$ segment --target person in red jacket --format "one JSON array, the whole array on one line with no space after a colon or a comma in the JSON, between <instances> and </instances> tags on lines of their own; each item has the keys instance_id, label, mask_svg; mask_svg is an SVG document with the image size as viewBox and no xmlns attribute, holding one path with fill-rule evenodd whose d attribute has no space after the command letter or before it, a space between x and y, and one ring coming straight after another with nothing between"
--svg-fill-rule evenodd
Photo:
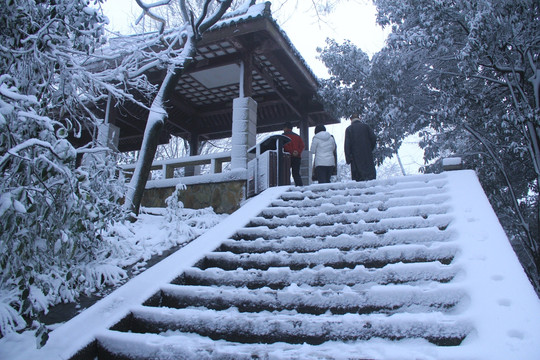
<instances>
[{"instance_id":1,"label":"person in red jacket","mask_svg":"<svg viewBox=\"0 0 540 360\"><path fill-rule=\"evenodd\" d=\"M293 178L296 186L303 186L302 179L300 175L301 155L303 150L305 146L303 140L299 135L292 132L292 124L288 121L284 126L284 132L283 134L291 139L291 141L284 145L284 151L289 153L291 157L291 169Z\"/></svg>"}]
</instances>

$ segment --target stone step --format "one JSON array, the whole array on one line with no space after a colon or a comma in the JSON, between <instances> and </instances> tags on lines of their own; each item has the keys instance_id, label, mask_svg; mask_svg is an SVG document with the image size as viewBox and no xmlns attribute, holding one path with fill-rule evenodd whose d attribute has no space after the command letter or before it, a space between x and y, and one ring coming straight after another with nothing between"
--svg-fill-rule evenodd
<instances>
[{"instance_id":1,"label":"stone step","mask_svg":"<svg viewBox=\"0 0 540 360\"><path fill-rule=\"evenodd\" d=\"M359 314L393 314L397 312L404 312L425 313L437 311L446 312L458 305L465 296L464 291L458 287L447 284L432 286L425 288L418 286L402 285L384 286L376 285L369 288L358 289L347 286L335 286L327 288L305 286L299 287L296 283L278 290L267 288L252 289L221 286L192 286L170 285L162 286L160 293L148 301L144 305L149 306L181 309L190 308L204 308L218 311L236 308L240 312L260 313L265 311L272 312L294 311L301 314L344 314L348 313Z\"/></svg>"},{"instance_id":2,"label":"stone step","mask_svg":"<svg viewBox=\"0 0 540 360\"><path fill-rule=\"evenodd\" d=\"M379 222L384 219L394 219L404 217L421 217L425 219L432 215L436 215L445 214L448 210L447 206L428 204L430 205L422 205L395 207L387 208L382 211L378 209L369 209L368 211L350 212L345 212L330 214L322 212L314 214L297 214L291 209L290 213L285 217L266 217L262 216L253 218L246 227L265 226L269 228L275 228L279 226L288 226L305 227L314 225L321 226L326 226L336 224L349 224L361 222L372 223Z\"/></svg>"},{"instance_id":3,"label":"stone step","mask_svg":"<svg viewBox=\"0 0 540 360\"><path fill-rule=\"evenodd\" d=\"M430 227L419 229L400 229L390 230L381 235L377 235L371 232L366 232L360 235L355 235L343 234L336 236L318 236L310 238L299 236L290 236L275 240L268 240L261 238L253 240L228 240L224 241L217 251L222 252L231 252L237 254L243 253L288 252L312 252L328 248L346 251L374 248L393 245L404 244L423 244L428 245L439 242L445 242L452 241L453 237L452 231L442 231L437 227Z\"/></svg>"},{"instance_id":4,"label":"stone step","mask_svg":"<svg viewBox=\"0 0 540 360\"><path fill-rule=\"evenodd\" d=\"M447 180L433 175L424 181L380 182L375 185L349 183L292 188L264 209L215 250L207 254L193 267L186 270L170 284L162 285L157 293L109 330L98 337L99 358L130 359L130 343L137 348L138 356L154 358L250 358L267 357L273 345L324 347L338 341L348 345L375 338L397 340L406 339L423 339L440 346L459 345L472 329L472 325L454 314L467 300L466 291L452 281L463 272L452 262L459 249L452 243L456 234L446 229L453 219L449 214L448 196L442 190ZM137 340L141 335L154 340L142 343ZM215 349L215 341L219 342L219 354ZM181 344L191 344L188 351Z\"/></svg>"},{"instance_id":5,"label":"stone step","mask_svg":"<svg viewBox=\"0 0 540 360\"><path fill-rule=\"evenodd\" d=\"M236 254L228 252L214 252L206 255L196 266L202 269L206 269L215 267L227 270L244 269L257 269L264 270L274 267L286 267L295 270L320 266L329 266L337 269L352 268L361 265L370 268L380 268L386 265L395 263L438 262L445 264L451 263L459 248L449 244L431 246L419 245L399 245L356 251L341 251L337 249L325 249L310 253L288 253L284 252L256 254L248 253Z\"/></svg>"},{"instance_id":6,"label":"stone step","mask_svg":"<svg viewBox=\"0 0 540 360\"><path fill-rule=\"evenodd\" d=\"M351 269L337 269L321 266L314 269L305 269L294 271L287 267L258 270L253 269L247 270L238 269L234 270L226 270L215 268L204 270L193 268L187 270L179 277L173 281L174 284L183 285L225 286L244 287L251 289L266 287L274 289L281 289L291 285L319 287L337 285L341 285L361 287L362 285L411 284L434 282L446 283L452 280L461 272L458 267L450 265L444 265L438 262L429 263L389 264L381 268L372 269L359 265Z\"/></svg>"},{"instance_id":7,"label":"stone step","mask_svg":"<svg viewBox=\"0 0 540 360\"><path fill-rule=\"evenodd\" d=\"M365 198L365 196L382 195L394 197L410 196L414 194L419 195L428 195L440 191L447 183L447 179L439 179L430 181L403 181L391 183L387 181L380 181L377 185L365 186L368 184L356 184L352 183L334 184L321 188L314 186L299 188L293 188L289 191L281 195L281 200L302 200L306 199L350 197L352 196Z\"/></svg>"},{"instance_id":8,"label":"stone step","mask_svg":"<svg viewBox=\"0 0 540 360\"><path fill-rule=\"evenodd\" d=\"M180 309L141 306L132 309L131 314L110 330L145 334L149 333L166 335L194 334L225 342L270 344L280 342L291 344L320 344L331 341L354 341L378 338L395 340L408 339L424 339L439 345L459 345L472 329L472 325L465 320L439 312L425 313L370 314L372 315L352 314L337 315L328 313L316 315L298 313L294 311L251 313L241 312L234 308L223 311L196 308ZM105 347L105 335L97 340Z\"/></svg>"},{"instance_id":9,"label":"stone step","mask_svg":"<svg viewBox=\"0 0 540 360\"><path fill-rule=\"evenodd\" d=\"M403 192L399 194L389 192L385 193L373 193L358 195L336 195L332 197L318 197L310 198L304 194L286 193L282 195L281 199L275 200L271 203L271 207L295 207L299 208L314 207L318 207L324 204L343 205L352 203L359 204L383 203L391 201L397 204L408 204L416 199L425 198L442 199L438 196L441 192L441 189L435 188L420 188L414 191Z\"/></svg>"},{"instance_id":10,"label":"stone step","mask_svg":"<svg viewBox=\"0 0 540 360\"><path fill-rule=\"evenodd\" d=\"M355 223L340 223L324 225L313 225L301 227L297 227L292 224L288 225L282 225L275 227L261 226L239 229L233 237L236 240L252 240L260 238L267 239L279 239L290 236L300 236L308 238L319 236L337 236L342 234L357 235L367 232L371 232L377 234L383 234L391 230L400 229L414 229L436 227L444 231L452 220L451 215L441 214L436 214L427 217L415 216L382 219L377 222L366 222L360 219Z\"/></svg>"},{"instance_id":11,"label":"stone step","mask_svg":"<svg viewBox=\"0 0 540 360\"><path fill-rule=\"evenodd\" d=\"M328 201L322 201L317 206L309 207L274 206L263 209L259 216L266 218L275 218L286 217L291 215L308 216L315 216L321 213L331 215L345 213L357 213L362 211L367 212L371 209L375 209L382 211L389 208L403 206L443 205L448 199L448 195L439 193L438 194L429 196L418 196L403 198L390 198L384 201L380 200L368 202L363 202L335 204Z\"/></svg>"}]
</instances>

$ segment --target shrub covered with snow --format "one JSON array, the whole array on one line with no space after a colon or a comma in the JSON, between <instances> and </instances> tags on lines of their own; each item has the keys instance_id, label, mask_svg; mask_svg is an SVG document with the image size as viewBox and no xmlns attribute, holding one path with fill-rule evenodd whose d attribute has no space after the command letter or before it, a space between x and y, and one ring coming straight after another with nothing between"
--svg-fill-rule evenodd
<instances>
[{"instance_id":1,"label":"shrub covered with snow","mask_svg":"<svg viewBox=\"0 0 540 360\"><path fill-rule=\"evenodd\" d=\"M153 59L142 59L139 51L125 51L133 55L108 68L105 60L117 55L95 55L94 50L104 44L104 26L107 20L98 9L103 0L58 0L54 1L8 0L0 6L2 25L0 29L0 336L22 329L52 304L75 301L80 293L90 293L107 285L116 285L128 277L127 267L172 245L187 242L220 219L210 209L173 211L165 228L174 227L161 243L147 252L144 241L129 241L134 238L129 224L123 222L124 212L117 201L126 194L115 160L109 158L95 138L105 115L93 110L109 100L115 103L141 101L126 90L139 91L141 96L150 96L155 89L138 69ZM43 344L47 332L42 325L37 333ZM86 145L82 144L83 132L91 137ZM77 157L86 154L81 166L77 166ZM72 140L77 140L79 148L75 149ZM172 58L164 55L165 63Z\"/></svg>"},{"instance_id":2,"label":"shrub covered with snow","mask_svg":"<svg viewBox=\"0 0 540 360\"><path fill-rule=\"evenodd\" d=\"M32 317L38 313L46 310L50 304L76 300L81 284L88 282L84 265L99 260L98 255L104 246L101 234L111 222L122 218L122 211L118 200L124 192L115 163L104 157L94 157L79 168L75 168L76 151L64 136L70 129L37 112L35 107L39 106L36 97L19 93L15 80L8 75L2 75L0 79L0 191L0 260L1 292L12 295L2 297L6 302L1 316L6 319L0 323L1 334L21 327L20 315Z\"/></svg>"},{"instance_id":3,"label":"shrub covered with snow","mask_svg":"<svg viewBox=\"0 0 540 360\"><path fill-rule=\"evenodd\" d=\"M185 184L178 184L171 196L166 199L167 211L164 218L169 222L169 239L179 244L181 244L202 234L205 230L214 226L222 219L224 215L219 215L215 213L211 207L200 209L187 209L179 199L178 192L186 190Z\"/></svg>"},{"instance_id":4,"label":"shrub covered with snow","mask_svg":"<svg viewBox=\"0 0 540 360\"><path fill-rule=\"evenodd\" d=\"M81 285L87 283L86 264L99 260L97 255L104 246L102 235L111 222L123 216L117 201L123 193L115 163L108 160L105 155L87 162L82 167L76 168L77 151L67 139L80 137L83 127L90 128L100 121L88 110L88 103L99 101L103 96L105 86L102 79L95 77L81 66L81 59L101 43L105 18L96 11L90 11L86 0L67 0L40 2L23 0L4 2L0 8L0 16L3 25L0 31L0 335L26 326L24 319L31 319L54 303L72 301L78 296Z\"/></svg>"}]
</instances>

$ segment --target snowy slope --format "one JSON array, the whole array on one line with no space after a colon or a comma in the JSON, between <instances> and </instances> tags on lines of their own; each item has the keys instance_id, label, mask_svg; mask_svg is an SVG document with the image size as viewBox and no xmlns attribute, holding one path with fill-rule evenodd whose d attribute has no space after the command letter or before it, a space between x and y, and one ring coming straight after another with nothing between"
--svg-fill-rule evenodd
<instances>
[{"instance_id":1,"label":"snowy slope","mask_svg":"<svg viewBox=\"0 0 540 360\"><path fill-rule=\"evenodd\" d=\"M528 281L473 172L459 171L437 175L423 175L365 182L316 185L300 188L272 188L252 200L207 233L139 276L53 332L48 344L39 351L28 349L18 358L69 359L85 345L88 357L138 359L270 358L401 359L540 359L540 302Z\"/></svg>"}]
</instances>

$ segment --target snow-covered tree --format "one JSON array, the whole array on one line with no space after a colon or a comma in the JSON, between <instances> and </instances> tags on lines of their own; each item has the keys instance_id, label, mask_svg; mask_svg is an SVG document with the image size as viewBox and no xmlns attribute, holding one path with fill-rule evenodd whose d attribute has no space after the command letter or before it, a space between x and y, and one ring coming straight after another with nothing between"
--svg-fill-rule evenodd
<instances>
[{"instance_id":1,"label":"snow-covered tree","mask_svg":"<svg viewBox=\"0 0 540 360\"><path fill-rule=\"evenodd\" d=\"M319 49L321 59L328 68L331 76L325 80L319 94L326 107L339 117L347 118L356 113L373 128L377 135L376 161L379 165L387 158L394 156L397 152L403 139L419 130L416 125L412 126L412 122L406 123L403 118L425 110L417 108L423 106L427 98L421 92L419 88L413 92L407 91L403 93L401 84L410 84L419 82L411 77L412 72L406 70L414 64L407 62L403 63L389 50L385 49L378 53L370 60L367 54L349 41L340 44L328 38L327 45L324 49ZM404 106L414 104L415 109Z\"/></svg>"},{"instance_id":2,"label":"snow-covered tree","mask_svg":"<svg viewBox=\"0 0 540 360\"><path fill-rule=\"evenodd\" d=\"M122 209L117 200L125 193L117 179L119 173L114 160L104 156L89 158L81 167L76 167L76 156L85 153L100 150L92 145L75 149L70 140L80 137L83 130L94 133L101 120L91 110L91 105L108 97L111 92L120 94L121 90L115 91L105 75L88 72L83 63L101 42L105 18L85 0L52 0L48 1L6 0L0 7L0 298L5 302L0 305L0 331L2 335L27 325L25 319L33 320L39 312L46 311L49 305L77 298L81 288L90 288L100 283L89 281L86 264L96 261L96 255L103 246L100 234L110 222L122 216Z\"/></svg>"},{"instance_id":3,"label":"snow-covered tree","mask_svg":"<svg viewBox=\"0 0 540 360\"><path fill-rule=\"evenodd\" d=\"M204 0L201 13L196 18L191 10L189 11L186 0L179 0L181 13L184 21L184 25L165 32L166 21L154 12L152 9L171 4L171 0L167 1L160 1L153 4L144 4L141 0L136 0L143 10L143 16L149 16L161 23L159 34L159 40L167 46L157 58L142 69L146 70L153 66L167 67L167 73L161 84L151 104L141 150L137 163L126 197L126 208L137 213L139 208L150 170L156 151L160 132L167 116L165 105L173 94L174 87L183 71L193 60L196 51L197 43L203 33L220 20L231 5L233 0L217 1L215 8L211 11L212 0ZM252 0L244 2L238 11L245 11L256 2Z\"/></svg>"},{"instance_id":4,"label":"snow-covered tree","mask_svg":"<svg viewBox=\"0 0 540 360\"><path fill-rule=\"evenodd\" d=\"M539 290L538 272L540 261L538 237L538 199L540 110L539 106L540 66L540 4L536 1L494 1L490 0L449 2L445 1L404 1L376 0L379 24L392 27L386 47L372 58L370 64L346 71L361 85L349 86L350 81L325 59L337 56L333 62L343 63L357 51L346 44L337 47L332 44L323 51L322 57L333 72L333 84L341 85L341 106L350 112L352 106L364 111L364 116L380 129L379 134L388 148L394 149L407 134L420 131L423 138L420 145L424 148L426 162L431 163L443 157L454 154L461 155L469 166L476 170L531 279ZM441 164L436 162L424 170L433 171ZM349 88L357 92L351 96Z\"/></svg>"},{"instance_id":5,"label":"snow-covered tree","mask_svg":"<svg viewBox=\"0 0 540 360\"><path fill-rule=\"evenodd\" d=\"M378 11L378 23L391 26L393 31L389 39L389 46L407 55L420 55L428 66L424 72L431 81L425 85L440 93L441 105L437 112L448 121L436 127L437 132L448 131L467 131L467 141L457 142L462 152L475 143L481 145L482 161L477 157L476 162L496 170L486 172L479 170L485 182L496 178L504 180L493 182L493 191L511 198L510 202L515 221L521 228L521 243L533 260L532 268L536 267L536 273L529 272L538 289L538 268L540 264L540 255L538 239L538 186L540 175L540 21L540 2L533 0L511 0L495 1L491 0L450 2L440 1L403 1L375 0ZM528 206L524 209L521 202L526 202Z\"/></svg>"}]
</instances>

